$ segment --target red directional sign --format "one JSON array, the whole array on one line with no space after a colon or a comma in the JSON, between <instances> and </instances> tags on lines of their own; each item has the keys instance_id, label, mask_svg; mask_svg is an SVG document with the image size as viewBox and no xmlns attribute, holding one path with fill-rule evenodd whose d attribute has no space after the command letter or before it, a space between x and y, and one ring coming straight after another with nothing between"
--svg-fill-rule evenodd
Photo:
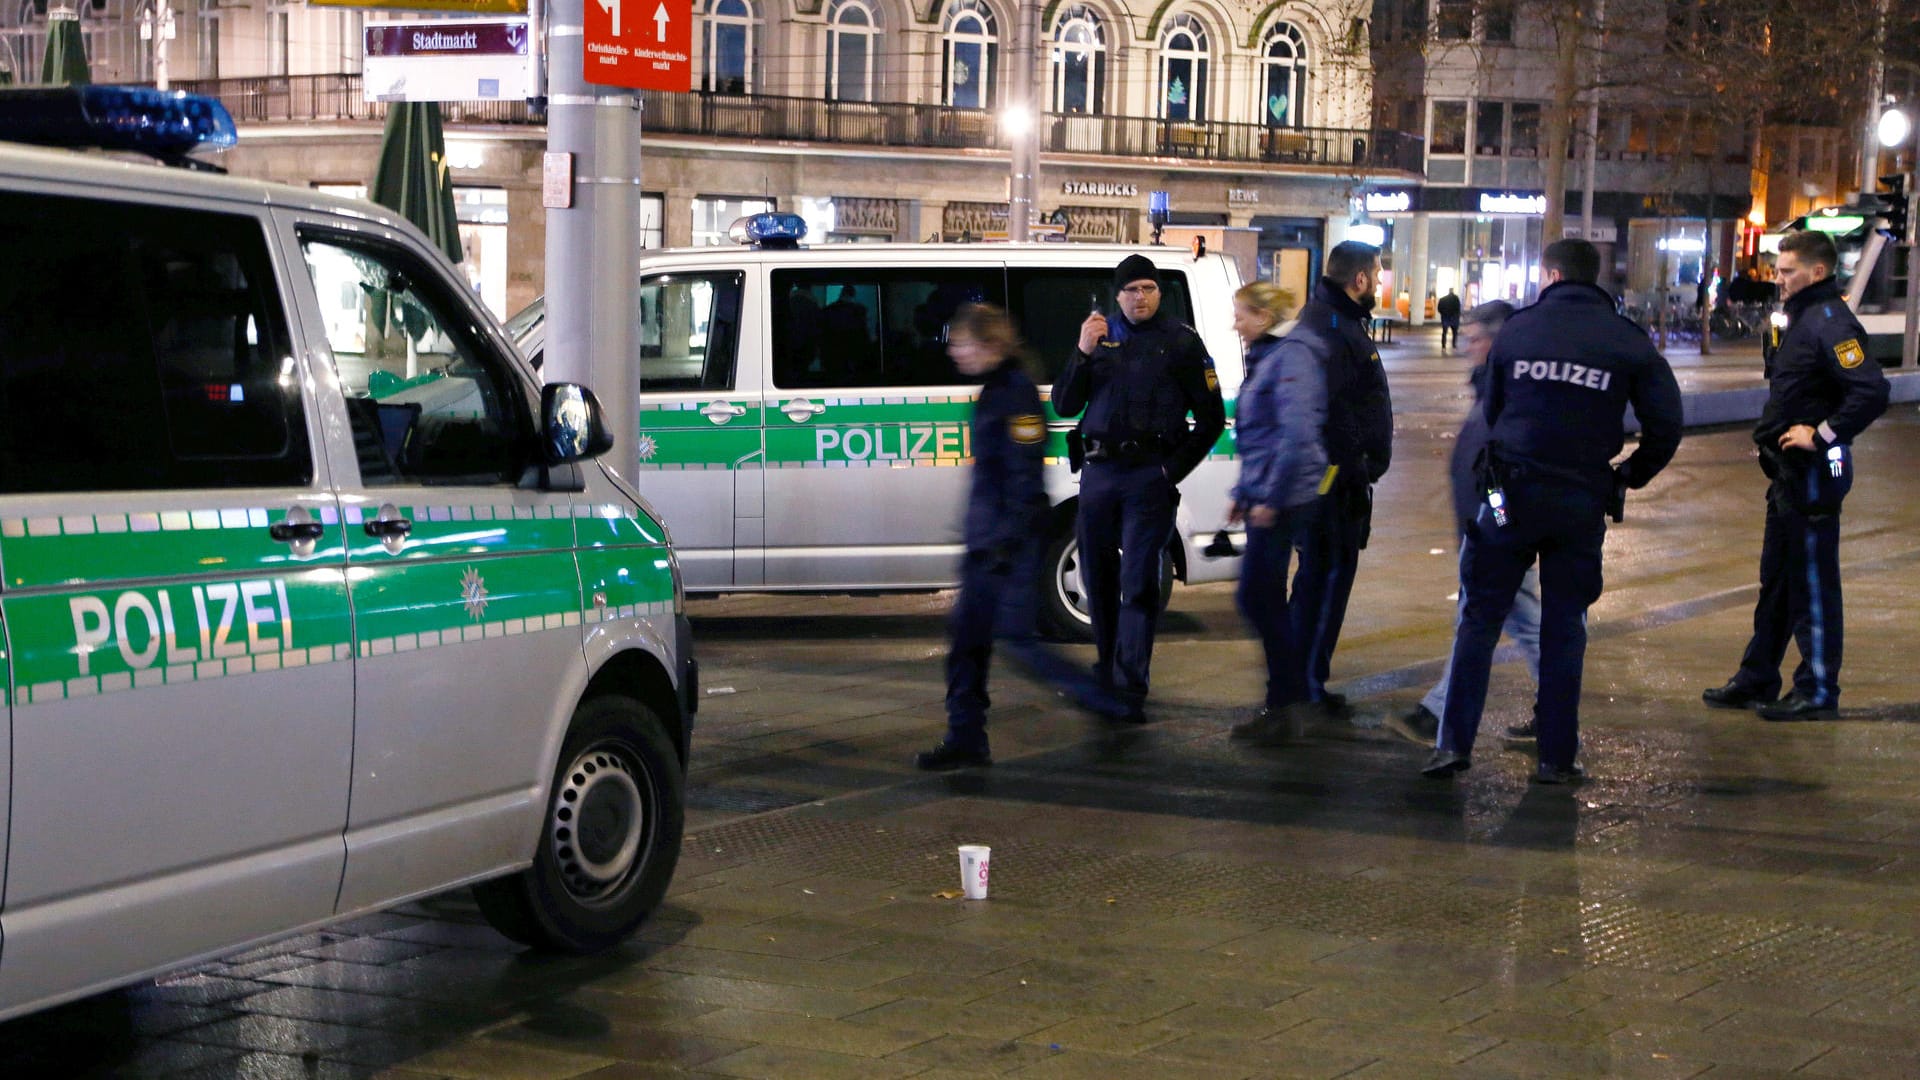
<instances>
[{"instance_id":1,"label":"red directional sign","mask_svg":"<svg viewBox=\"0 0 1920 1080\"><path fill-rule=\"evenodd\" d=\"M691 51L692 23L691 0L584 0L585 81L593 84L684 92L691 90Z\"/></svg>"}]
</instances>

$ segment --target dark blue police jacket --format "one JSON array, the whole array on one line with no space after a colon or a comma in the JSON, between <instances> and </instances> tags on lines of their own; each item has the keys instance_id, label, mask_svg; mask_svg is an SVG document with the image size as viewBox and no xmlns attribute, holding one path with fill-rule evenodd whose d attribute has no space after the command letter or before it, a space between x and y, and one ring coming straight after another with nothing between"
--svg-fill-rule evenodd
<instances>
[{"instance_id":1,"label":"dark blue police jacket","mask_svg":"<svg viewBox=\"0 0 1920 1080\"><path fill-rule=\"evenodd\" d=\"M1388 469L1391 461L1393 425L1390 392L1377 349L1366 331L1371 314L1330 279L1321 278L1310 301L1303 307L1288 340L1307 340L1326 365L1327 388L1326 446L1330 463L1340 468L1337 483L1376 482Z\"/></svg>"},{"instance_id":2,"label":"dark blue police jacket","mask_svg":"<svg viewBox=\"0 0 1920 1080\"><path fill-rule=\"evenodd\" d=\"M1846 303L1836 282L1829 278L1799 291L1784 304L1790 323L1767 365L1769 397L1756 430L1756 438L1777 444L1779 434L1797 423L1815 427L1818 447L1851 442L1883 412L1888 402L1889 386L1880 366L1866 355L1866 333Z\"/></svg>"},{"instance_id":3,"label":"dark blue police jacket","mask_svg":"<svg viewBox=\"0 0 1920 1080\"><path fill-rule=\"evenodd\" d=\"M1456 438L1450 461L1450 473L1458 530L1464 534L1478 513L1482 495L1477 479L1476 466L1480 453L1488 442L1489 430L1484 411L1484 400L1487 381L1487 366L1483 364L1474 368L1469 377L1474 401Z\"/></svg>"},{"instance_id":4,"label":"dark blue police jacket","mask_svg":"<svg viewBox=\"0 0 1920 1080\"><path fill-rule=\"evenodd\" d=\"M967 551L1009 555L1039 531L1040 519L1048 507L1042 479L1047 433L1045 417L1035 383L1010 359L987 376L971 420L972 480L963 533Z\"/></svg>"},{"instance_id":5,"label":"dark blue police jacket","mask_svg":"<svg viewBox=\"0 0 1920 1080\"><path fill-rule=\"evenodd\" d=\"M1087 437L1101 441L1157 440L1165 449L1164 468L1176 485L1208 456L1225 427L1224 406L1213 362L1195 330L1158 312L1135 325L1119 314L1108 317L1109 331L1090 356L1075 349L1052 386L1053 408L1063 418L1085 413L1079 427Z\"/></svg>"},{"instance_id":6,"label":"dark blue police jacket","mask_svg":"<svg viewBox=\"0 0 1920 1080\"><path fill-rule=\"evenodd\" d=\"M1670 366L1639 327L1616 312L1612 297L1595 285L1562 281L1545 289L1536 303L1513 314L1497 336L1489 356L1485 411L1491 440L1501 461L1535 466L1537 472L1589 484L1603 493L1613 486L1611 460L1623 449L1623 409L1631 402L1642 427L1638 447L1621 467L1629 487L1641 488L1672 459L1682 435L1682 399Z\"/></svg>"}]
</instances>

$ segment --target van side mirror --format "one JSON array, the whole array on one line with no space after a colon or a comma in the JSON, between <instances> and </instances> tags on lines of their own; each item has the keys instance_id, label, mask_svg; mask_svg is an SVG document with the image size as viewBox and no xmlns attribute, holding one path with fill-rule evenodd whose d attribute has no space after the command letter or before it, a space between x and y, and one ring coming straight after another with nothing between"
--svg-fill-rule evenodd
<instances>
[{"instance_id":1,"label":"van side mirror","mask_svg":"<svg viewBox=\"0 0 1920 1080\"><path fill-rule=\"evenodd\" d=\"M598 457L614 447L614 438L605 425L601 408L590 389L575 383L552 383L543 385L541 395L541 446L545 465L559 465Z\"/></svg>"}]
</instances>

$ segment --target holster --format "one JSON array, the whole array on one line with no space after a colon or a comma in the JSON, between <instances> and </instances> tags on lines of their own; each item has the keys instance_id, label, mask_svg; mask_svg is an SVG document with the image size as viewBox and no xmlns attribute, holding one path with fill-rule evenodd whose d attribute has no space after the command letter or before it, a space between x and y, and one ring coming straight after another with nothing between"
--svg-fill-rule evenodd
<instances>
[{"instance_id":1,"label":"holster","mask_svg":"<svg viewBox=\"0 0 1920 1080\"><path fill-rule=\"evenodd\" d=\"M1078 474L1082 469L1086 459L1086 448L1084 435L1080 429L1076 427L1068 431L1065 436L1068 458L1071 472Z\"/></svg>"}]
</instances>

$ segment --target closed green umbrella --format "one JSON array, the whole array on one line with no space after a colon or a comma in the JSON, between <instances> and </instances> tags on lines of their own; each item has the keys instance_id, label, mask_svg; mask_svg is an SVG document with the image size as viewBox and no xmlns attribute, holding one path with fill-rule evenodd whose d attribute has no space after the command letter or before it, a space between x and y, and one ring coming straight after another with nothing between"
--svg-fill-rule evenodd
<instances>
[{"instance_id":1,"label":"closed green umbrella","mask_svg":"<svg viewBox=\"0 0 1920 1080\"><path fill-rule=\"evenodd\" d=\"M79 22L72 12L54 12L49 18L45 55L41 75L41 83L48 85L84 85L90 83L89 67Z\"/></svg>"},{"instance_id":2,"label":"closed green umbrella","mask_svg":"<svg viewBox=\"0 0 1920 1080\"><path fill-rule=\"evenodd\" d=\"M440 108L437 102L408 102L390 104L378 166L371 189L372 200L398 213L419 227L454 263L461 261L463 254L448 164Z\"/></svg>"}]
</instances>

